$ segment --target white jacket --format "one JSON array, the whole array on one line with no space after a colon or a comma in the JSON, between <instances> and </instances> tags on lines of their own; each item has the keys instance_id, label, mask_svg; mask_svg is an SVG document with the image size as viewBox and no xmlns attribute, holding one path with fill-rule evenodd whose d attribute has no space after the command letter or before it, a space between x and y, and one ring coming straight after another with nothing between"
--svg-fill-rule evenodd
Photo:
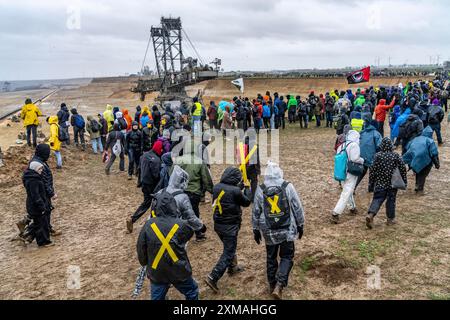
<instances>
[{"instance_id":1,"label":"white jacket","mask_svg":"<svg viewBox=\"0 0 450 320\"><path fill-rule=\"evenodd\" d=\"M346 141L346 142L338 148L337 153L341 152L345 145L348 158L348 160L356 163L363 164L364 164L364 160L360 155L360 145L359 147L360 139L360 134L356 131L352 130L347 134Z\"/></svg>"}]
</instances>

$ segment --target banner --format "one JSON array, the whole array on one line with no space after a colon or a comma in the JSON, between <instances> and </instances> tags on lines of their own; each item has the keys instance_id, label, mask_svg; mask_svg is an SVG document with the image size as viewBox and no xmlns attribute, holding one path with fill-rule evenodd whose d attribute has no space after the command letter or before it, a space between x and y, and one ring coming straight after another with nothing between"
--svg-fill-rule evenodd
<instances>
[{"instance_id":1,"label":"banner","mask_svg":"<svg viewBox=\"0 0 450 320\"><path fill-rule=\"evenodd\" d=\"M370 67L367 67L363 69L358 71L356 71L351 73L347 76L348 84L356 84L360 83L369 82L370 80L370 71L371 71Z\"/></svg>"},{"instance_id":2,"label":"banner","mask_svg":"<svg viewBox=\"0 0 450 320\"><path fill-rule=\"evenodd\" d=\"M241 78L231 81L232 84L238 88L241 92L242 93L244 93L244 79L242 78Z\"/></svg>"}]
</instances>

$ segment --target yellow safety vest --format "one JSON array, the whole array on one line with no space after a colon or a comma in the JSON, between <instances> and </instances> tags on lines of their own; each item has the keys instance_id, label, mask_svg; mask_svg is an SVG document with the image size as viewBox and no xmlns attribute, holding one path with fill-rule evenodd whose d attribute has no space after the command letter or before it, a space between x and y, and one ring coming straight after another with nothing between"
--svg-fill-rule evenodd
<instances>
[{"instance_id":1,"label":"yellow safety vest","mask_svg":"<svg viewBox=\"0 0 450 320\"><path fill-rule=\"evenodd\" d=\"M195 102L197 103L194 103L195 107L195 109L192 115L195 116L201 116L202 114L202 107L200 103L199 102Z\"/></svg>"},{"instance_id":2,"label":"yellow safety vest","mask_svg":"<svg viewBox=\"0 0 450 320\"><path fill-rule=\"evenodd\" d=\"M357 119L353 118L351 122L352 129L358 132L361 132L363 128L364 122L365 121L361 119Z\"/></svg>"}]
</instances>

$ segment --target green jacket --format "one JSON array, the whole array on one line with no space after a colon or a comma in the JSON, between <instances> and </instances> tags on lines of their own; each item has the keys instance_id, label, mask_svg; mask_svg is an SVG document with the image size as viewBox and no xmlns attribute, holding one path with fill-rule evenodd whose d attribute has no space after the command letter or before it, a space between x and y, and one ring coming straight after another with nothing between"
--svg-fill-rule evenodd
<instances>
[{"instance_id":1,"label":"green jacket","mask_svg":"<svg viewBox=\"0 0 450 320\"><path fill-rule=\"evenodd\" d=\"M291 97L289 101L288 102L288 109L289 111L292 107L296 108L297 106L297 101L295 97Z\"/></svg>"},{"instance_id":2,"label":"green jacket","mask_svg":"<svg viewBox=\"0 0 450 320\"><path fill-rule=\"evenodd\" d=\"M363 104L364 106L365 100L364 96L360 95L355 101L354 104L355 108L357 106L361 106L362 108Z\"/></svg>"},{"instance_id":3,"label":"green jacket","mask_svg":"<svg viewBox=\"0 0 450 320\"><path fill-rule=\"evenodd\" d=\"M177 165L187 172L189 176L189 182L187 187L185 191L202 196L204 195L206 191L212 194L213 188L213 183L210 172L206 164L203 164L201 159L196 156L192 153L188 154L184 154L183 156L175 158L174 163L169 172L172 173L174 166Z\"/></svg>"},{"instance_id":4,"label":"green jacket","mask_svg":"<svg viewBox=\"0 0 450 320\"><path fill-rule=\"evenodd\" d=\"M99 126L99 131L97 132L93 132L92 130L91 121L94 120L95 120L92 116L88 116L87 118L86 129L90 136L90 138L91 140L99 138L101 135L101 133L102 125L96 120L98 122Z\"/></svg>"}]
</instances>

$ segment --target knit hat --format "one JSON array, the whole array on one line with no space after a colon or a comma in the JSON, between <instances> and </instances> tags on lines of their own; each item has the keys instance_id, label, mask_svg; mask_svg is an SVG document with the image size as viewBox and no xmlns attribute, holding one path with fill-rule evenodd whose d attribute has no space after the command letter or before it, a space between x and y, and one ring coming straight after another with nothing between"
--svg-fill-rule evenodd
<instances>
[{"instance_id":1,"label":"knit hat","mask_svg":"<svg viewBox=\"0 0 450 320\"><path fill-rule=\"evenodd\" d=\"M162 141L158 140L154 143L154 144L152 148L153 151L159 156L161 156L163 153L163 145Z\"/></svg>"},{"instance_id":2,"label":"knit hat","mask_svg":"<svg viewBox=\"0 0 450 320\"><path fill-rule=\"evenodd\" d=\"M41 173L43 168L43 164L40 164L42 163L36 161L32 161L29 166L30 169L34 171L35 171L40 174Z\"/></svg>"}]
</instances>

